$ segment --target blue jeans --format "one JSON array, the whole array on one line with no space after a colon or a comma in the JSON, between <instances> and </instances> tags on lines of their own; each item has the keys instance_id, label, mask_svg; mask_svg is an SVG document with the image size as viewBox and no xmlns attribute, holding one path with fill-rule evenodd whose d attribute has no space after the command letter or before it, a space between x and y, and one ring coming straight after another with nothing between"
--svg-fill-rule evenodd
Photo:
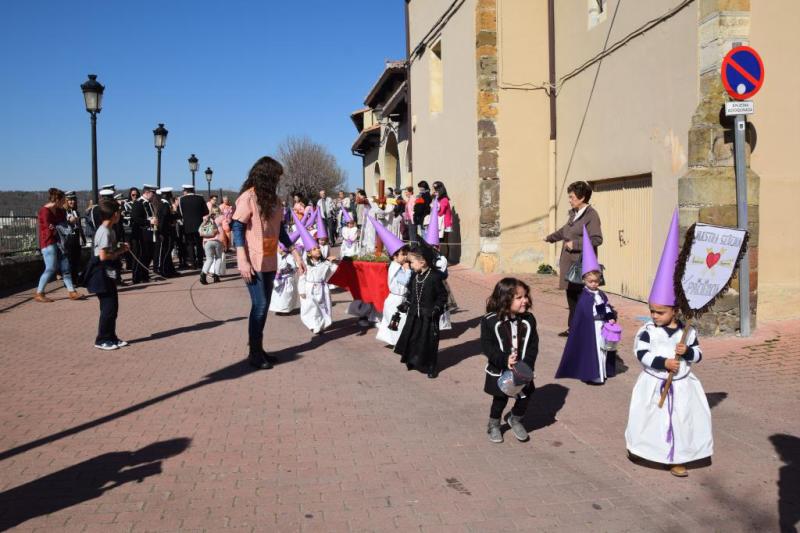
<instances>
[{"instance_id":1,"label":"blue jeans","mask_svg":"<svg viewBox=\"0 0 800 533\"><path fill-rule=\"evenodd\" d=\"M248 332L249 341L252 346L257 345L263 341L263 332L265 325L270 304L276 272L256 272L251 283L245 283L251 298L251 309L249 317Z\"/></svg>"},{"instance_id":2,"label":"blue jeans","mask_svg":"<svg viewBox=\"0 0 800 533\"><path fill-rule=\"evenodd\" d=\"M40 278L37 289L37 293L43 293L46 287L46 285L55 274L57 269L57 264L62 275L63 281L68 291L72 292L75 290L72 281L68 256L61 253L56 244L53 244L41 249L42 254L45 264L45 269Z\"/></svg>"}]
</instances>

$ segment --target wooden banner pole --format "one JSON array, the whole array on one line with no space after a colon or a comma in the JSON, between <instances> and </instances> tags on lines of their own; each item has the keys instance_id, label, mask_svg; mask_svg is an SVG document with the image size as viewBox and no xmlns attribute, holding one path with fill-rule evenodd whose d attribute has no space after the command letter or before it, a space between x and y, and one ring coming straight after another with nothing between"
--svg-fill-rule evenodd
<instances>
[{"instance_id":1,"label":"wooden banner pole","mask_svg":"<svg viewBox=\"0 0 800 533\"><path fill-rule=\"evenodd\" d=\"M665 385L662 391L660 399L658 405L659 408L662 408L670 388L672 384L674 373L670 372ZM688 337L688 333L691 327L691 319L688 319L684 327L680 342L681 344L685 344ZM681 357L676 354L676 360L680 361Z\"/></svg>"}]
</instances>

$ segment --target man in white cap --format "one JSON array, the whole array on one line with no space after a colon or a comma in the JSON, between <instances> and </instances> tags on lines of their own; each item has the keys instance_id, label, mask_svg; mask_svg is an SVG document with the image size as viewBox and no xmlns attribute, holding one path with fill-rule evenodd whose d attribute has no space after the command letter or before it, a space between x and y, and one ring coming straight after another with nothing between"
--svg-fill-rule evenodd
<instances>
[{"instance_id":1,"label":"man in white cap","mask_svg":"<svg viewBox=\"0 0 800 533\"><path fill-rule=\"evenodd\" d=\"M187 251L187 258L193 268L197 269L201 268L204 256L202 244L199 234L199 230L204 218L209 212L208 206L202 196L195 194L193 185L184 184L182 187L183 191L183 196L178 200L179 212L183 220L183 227L184 235Z\"/></svg>"},{"instance_id":2,"label":"man in white cap","mask_svg":"<svg viewBox=\"0 0 800 533\"><path fill-rule=\"evenodd\" d=\"M153 258L154 244L157 237L156 231L158 222L156 214L155 192L156 186L145 184L142 189L142 195L133 205L131 212L131 225L132 229L131 242L132 252L135 256L133 272L133 284L142 283L149 281L149 265Z\"/></svg>"},{"instance_id":3,"label":"man in white cap","mask_svg":"<svg viewBox=\"0 0 800 533\"><path fill-rule=\"evenodd\" d=\"M154 264L154 270L164 277L174 277L178 275L172 260L172 251L174 244L175 223L176 219L172 206L172 187L162 187L158 192L160 199L156 214L158 221L158 242Z\"/></svg>"}]
</instances>

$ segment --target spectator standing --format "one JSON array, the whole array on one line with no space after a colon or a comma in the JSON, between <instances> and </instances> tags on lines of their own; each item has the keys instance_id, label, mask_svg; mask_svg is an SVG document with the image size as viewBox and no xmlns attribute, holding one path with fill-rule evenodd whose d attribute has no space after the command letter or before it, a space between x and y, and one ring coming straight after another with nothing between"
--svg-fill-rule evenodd
<instances>
[{"instance_id":1,"label":"spectator standing","mask_svg":"<svg viewBox=\"0 0 800 533\"><path fill-rule=\"evenodd\" d=\"M277 187L284 169L274 158L262 157L253 165L237 199L232 228L237 255L237 266L246 283L251 300L251 308L248 325L249 352L247 361L257 369L270 369L276 360L263 350L263 332L266 322L277 266L277 250L279 241L292 253L301 274L305 272L305 266L289 237L283 224L277 191Z\"/></svg>"},{"instance_id":2,"label":"spectator standing","mask_svg":"<svg viewBox=\"0 0 800 533\"><path fill-rule=\"evenodd\" d=\"M49 200L38 212L38 228L40 248L46 268L40 277L34 300L41 303L50 303L54 301L45 296L45 288L50 279L60 270L64 284L71 300L78 300L82 298L75 290L72 279L68 257L64 253L58 246L59 240L57 226L60 224L67 225L67 216L64 207L65 196L64 192L56 188L50 188L48 192Z\"/></svg>"},{"instance_id":3,"label":"spectator standing","mask_svg":"<svg viewBox=\"0 0 800 533\"><path fill-rule=\"evenodd\" d=\"M104 350L115 350L128 345L126 341L119 339L116 333L116 323L119 305L116 278L118 274L118 268L119 258L130 250L125 242L119 248L113 227L120 222L120 206L112 200L101 200L99 206L100 223L97 229L93 243L94 256L87 269L87 286L90 292L96 295L99 303L100 311L98 327L98 333L95 340L95 347Z\"/></svg>"},{"instance_id":4,"label":"spectator standing","mask_svg":"<svg viewBox=\"0 0 800 533\"><path fill-rule=\"evenodd\" d=\"M65 249L70 265L70 270L73 280L73 284L77 286L81 284L83 269L81 253L82 246L86 245L86 240L81 223L81 217L78 209L77 196L74 191L69 191L65 194L66 198L66 210L67 222L71 230L71 232L65 243Z\"/></svg>"},{"instance_id":5,"label":"spectator standing","mask_svg":"<svg viewBox=\"0 0 800 533\"><path fill-rule=\"evenodd\" d=\"M585 226L596 255L597 249L603 242L600 217L596 210L588 203L592 194L592 190L589 184L583 181L578 181L570 184L567 189L570 208L567 223L558 230L545 238L545 242L554 243L560 241L564 241L559 261L559 287L565 290L569 310L567 330L561 332L558 336L567 337L579 296L583 290L583 285L580 281L580 271L576 281L569 281L567 277L572 267L581 260L583 227Z\"/></svg>"},{"instance_id":6,"label":"spectator standing","mask_svg":"<svg viewBox=\"0 0 800 533\"><path fill-rule=\"evenodd\" d=\"M330 245L335 245L336 233L335 212L333 199L327 197L326 190L319 190L319 198L317 201L317 208L319 211L327 232Z\"/></svg>"},{"instance_id":7,"label":"spectator standing","mask_svg":"<svg viewBox=\"0 0 800 533\"><path fill-rule=\"evenodd\" d=\"M446 188L440 180L433 183L433 191L438 203L438 224L440 243L440 253L447 258L449 249L448 244L450 234L452 230L453 221L452 216L452 208Z\"/></svg>"},{"instance_id":8,"label":"spectator standing","mask_svg":"<svg viewBox=\"0 0 800 533\"><path fill-rule=\"evenodd\" d=\"M431 195L429 191L429 186L427 181L422 180L417 185L418 193L414 201L412 221L409 233L409 239L411 243L419 243L419 233L423 226L425 219L430 213Z\"/></svg>"},{"instance_id":9,"label":"spectator standing","mask_svg":"<svg viewBox=\"0 0 800 533\"><path fill-rule=\"evenodd\" d=\"M217 229L216 234L210 237L204 237L203 243L205 254L205 261L202 267L200 275L200 280L201 284L208 284L207 275L210 273L214 282L219 282L225 251L224 243L226 228L229 230L229 225L219 209L214 209L206 218L206 220L211 220Z\"/></svg>"}]
</instances>

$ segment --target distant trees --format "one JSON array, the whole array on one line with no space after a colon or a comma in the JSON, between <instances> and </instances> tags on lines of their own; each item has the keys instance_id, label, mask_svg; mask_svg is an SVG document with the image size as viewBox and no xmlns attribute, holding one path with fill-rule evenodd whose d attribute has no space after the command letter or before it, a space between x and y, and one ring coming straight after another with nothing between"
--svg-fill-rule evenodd
<instances>
[{"instance_id":1,"label":"distant trees","mask_svg":"<svg viewBox=\"0 0 800 533\"><path fill-rule=\"evenodd\" d=\"M300 194L309 199L316 199L320 190L326 190L329 196L334 196L336 192L344 187L346 180L346 173L326 147L305 136L299 137L290 136L280 143L277 152L277 157L284 167L284 176L281 180L279 188L279 194L284 197L294 194Z\"/></svg>"}]
</instances>

